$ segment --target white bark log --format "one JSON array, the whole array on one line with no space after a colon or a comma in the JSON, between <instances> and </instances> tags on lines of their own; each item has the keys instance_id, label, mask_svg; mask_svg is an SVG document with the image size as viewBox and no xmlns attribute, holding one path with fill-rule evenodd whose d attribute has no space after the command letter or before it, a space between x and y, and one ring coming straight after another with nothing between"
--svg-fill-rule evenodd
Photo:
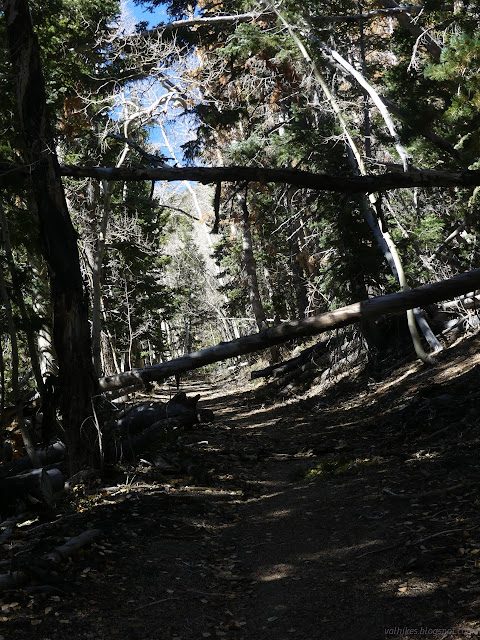
<instances>
[{"instance_id":1,"label":"white bark log","mask_svg":"<svg viewBox=\"0 0 480 640\"><path fill-rule=\"evenodd\" d=\"M135 385L142 381L147 382L165 379L172 375L195 369L216 362L240 355L262 350L292 339L320 334L331 329L352 324L362 319L378 318L384 315L394 315L416 307L454 298L480 288L480 268L443 281L397 293L379 297L360 302L316 316L284 323L230 342L217 345L168 362L99 379L100 388L104 391Z\"/></svg>"}]
</instances>

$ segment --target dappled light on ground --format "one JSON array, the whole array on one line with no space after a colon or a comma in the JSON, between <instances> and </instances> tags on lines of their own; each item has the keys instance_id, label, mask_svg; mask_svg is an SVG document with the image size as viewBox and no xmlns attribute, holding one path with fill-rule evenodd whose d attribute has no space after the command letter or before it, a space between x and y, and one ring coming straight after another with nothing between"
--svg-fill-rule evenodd
<instances>
[{"instance_id":1,"label":"dappled light on ground","mask_svg":"<svg viewBox=\"0 0 480 640\"><path fill-rule=\"evenodd\" d=\"M53 614L46 613L44 595L16 596L17 606L4 609L4 619L15 624L20 638L69 640L73 638L158 638L157 628L162 628L162 638L192 640L201 637L224 637L245 640L333 638L341 640L368 640L385 637L385 629L477 627L480 533L478 522L478 495L477 338L471 338L445 354L437 369L403 365L382 383L372 383L368 376L342 379L338 386L285 403L259 397L249 388L227 391L198 382L184 388L188 394L201 394L200 406L214 410L216 421L185 432L179 442L151 447L138 463L113 467L106 482L80 487L69 503L58 509L56 519L42 523L42 538L32 539L37 522L26 523L21 530L31 546L48 546L85 528L100 528L103 536L80 557L60 568L58 588L63 594L48 602ZM159 455L172 463L170 472L154 466ZM29 619L41 620L42 634L37 634ZM169 390L156 389L158 399L171 394ZM403 632L388 632L391 637L410 637ZM13 539L11 549L23 544L21 538ZM112 632L110 615L117 620Z\"/></svg>"}]
</instances>

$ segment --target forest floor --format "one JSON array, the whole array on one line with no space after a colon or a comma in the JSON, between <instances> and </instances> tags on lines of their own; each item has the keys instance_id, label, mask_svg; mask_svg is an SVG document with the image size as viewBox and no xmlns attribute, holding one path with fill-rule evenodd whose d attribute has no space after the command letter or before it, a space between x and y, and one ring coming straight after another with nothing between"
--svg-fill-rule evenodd
<instances>
[{"instance_id":1,"label":"forest floor","mask_svg":"<svg viewBox=\"0 0 480 640\"><path fill-rule=\"evenodd\" d=\"M153 640L233 639L264 640L310 639L363 640L425 636L452 640L480 635L480 499L479 336L474 336L441 353L433 369L411 361L395 368L378 381L354 371L334 383L314 388L301 398L268 400L257 383L228 388L227 383L185 385L187 393L201 393L201 406L215 411L216 422L185 434L183 447L164 444L145 453L144 463L112 470L110 479L82 488L39 520L23 523L1 550L1 559L28 552L38 557L88 528L101 528L101 538L58 567L56 584L46 593L8 592L1 594L0 637L39 640L110 639ZM173 462L177 471L165 472L153 463L158 455Z\"/></svg>"}]
</instances>

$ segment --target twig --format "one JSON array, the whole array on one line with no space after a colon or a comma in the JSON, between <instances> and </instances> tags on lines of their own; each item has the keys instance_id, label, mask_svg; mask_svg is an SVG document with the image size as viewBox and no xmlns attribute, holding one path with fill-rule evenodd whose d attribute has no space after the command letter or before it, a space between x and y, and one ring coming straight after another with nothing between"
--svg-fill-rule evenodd
<instances>
[{"instance_id":1,"label":"twig","mask_svg":"<svg viewBox=\"0 0 480 640\"><path fill-rule=\"evenodd\" d=\"M137 610L145 609L145 608L161 603L173 600L178 600L181 598L177 597L170 597L168 598L167 598L151 602L147 604L137 607Z\"/></svg>"},{"instance_id":2,"label":"twig","mask_svg":"<svg viewBox=\"0 0 480 640\"><path fill-rule=\"evenodd\" d=\"M356 559L360 558L377 553L393 549L399 546L400 543L396 543L396 544L385 547L367 552L364 553L358 556L356 556Z\"/></svg>"},{"instance_id":3,"label":"twig","mask_svg":"<svg viewBox=\"0 0 480 640\"><path fill-rule=\"evenodd\" d=\"M394 499L409 500L417 500L426 499L438 495L445 493L449 493L465 487L472 483L462 482L455 485L449 487L441 488L418 494L399 494L394 492L389 489L385 488L381 491L386 495Z\"/></svg>"},{"instance_id":4,"label":"twig","mask_svg":"<svg viewBox=\"0 0 480 640\"><path fill-rule=\"evenodd\" d=\"M404 500L409 500L413 498L414 497L408 494L398 494L394 492L387 488L383 488L382 492L390 497L397 499Z\"/></svg>"},{"instance_id":5,"label":"twig","mask_svg":"<svg viewBox=\"0 0 480 640\"><path fill-rule=\"evenodd\" d=\"M460 425L464 424L464 420L459 423L455 422L451 423L444 427L426 436L422 439L422 442L426 442L430 441L434 439L438 436L451 429L454 428L458 427Z\"/></svg>"},{"instance_id":6,"label":"twig","mask_svg":"<svg viewBox=\"0 0 480 640\"><path fill-rule=\"evenodd\" d=\"M464 528L458 528L456 529L446 530L438 532L412 542L411 545L415 545L420 544L424 542L439 536L448 534L461 532L465 530ZM477 527L473 527L469 530L476 528Z\"/></svg>"},{"instance_id":7,"label":"twig","mask_svg":"<svg viewBox=\"0 0 480 640\"><path fill-rule=\"evenodd\" d=\"M182 589L183 592L196 593L201 595L210 596L217 596L228 597L232 595L230 593L212 592L206 592L198 590L192 589Z\"/></svg>"}]
</instances>

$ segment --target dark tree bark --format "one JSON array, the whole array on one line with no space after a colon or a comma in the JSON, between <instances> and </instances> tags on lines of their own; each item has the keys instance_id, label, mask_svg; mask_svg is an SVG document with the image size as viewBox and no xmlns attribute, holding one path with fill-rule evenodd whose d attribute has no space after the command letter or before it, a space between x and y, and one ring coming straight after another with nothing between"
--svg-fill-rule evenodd
<instances>
[{"instance_id":1,"label":"dark tree bark","mask_svg":"<svg viewBox=\"0 0 480 640\"><path fill-rule=\"evenodd\" d=\"M27 0L5 0L4 5L10 54L16 79L18 113L24 140L24 155L29 168L29 174L39 216L42 250L49 269L52 303L54 318L54 342L58 358L60 403L68 455L69 472L73 473L91 461L91 456L96 440L92 419L92 395L96 392L97 384L91 357L91 345L86 302L80 268L76 234L70 218L61 181L59 164L55 151L55 144L48 122L44 79L41 68L39 47L32 23Z\"/></svg>"},{"instance_id":2,"label":"dark tree bark","mask_svg":"<svg viewBox=\"0 0 480 640\"><path fill-rule=\"evenodd\" d=\"M296 300L296 304L298 312L298 318L302 319L306 317L307 310L309 305L308 300L308 293L305 285L306 279L301 266L296 257L295 249L298 249L298 244L296 248L292 239L289 240L290 256L290 265L292 272L292 277Z\"/></svg>"},{"instance_id":3,"label":"dark tree bark","mask_svg":"<svg viewBox=\"0 0 480 640\"><path fill-rule=\"evenodd\" d=\"M101 180L136 181L195 181L205 184L224 182L282 183L320 191L329 191L349 194L379 192L402 188L443 188L480 186L480 170L441 171L433 169L415 169L401 173L392 171L381 175L353 176L334 176L326 174L317 174L306 171L288 168L273 169L269 168L232 166L224 167L176 167L154 168L75 166L61 165L60 176L79 178L89 177ZM0 186L20 183L30 176L30 167L4 162L0 159Z\"/></svg>"},{"instance_id":4,"label":"dark tree bark","mask_svg":"<svg viewBox=\"0 0 480 640\"><path fill-rule=\"evenodd\" d=\"M301 320L290 321L254 334L229 342L220 344L168 362L99 379L100 387L103 391L122 388L132 385L136 386L156 380L162 380L176 373L180 373L233 357L262 350L289 340L319 334L332 329L349 325L362 320L378 318L384 315L394 315L419 306L423 306L465 294L480 288L480 268L443 281L402 292L379 297L356 303L339 309Z\"/></svg>"},{"instance_id":5,"label":"dark tree bark","mask_svg":"<svg viewBox=\"0 0 480 640\"><path fill-rule=\"evenodd\" d=\"M286 204L290 220L290 230L288 240L288 244L290 252L290 265L292 272L292 276L296 299L296 304L298 313L297 317L301 319L306 317L309 305L307 284L307 279L310 274L305 270L305 274L298 258L302 252L307 249L307 245L303 228L303 222L299 215L295 215L294 207L292 202L294 191L291 187L287 192L286 197Z\"/></svg>"},{"instance_id":6,"label":"dark tree bark","mask_svg":"<svg viewBox=\"0 0 480 640\"><path fill-rule=\"evenodd\" d=\"M273 169L268 168L231 166L227 167L137 168L124 167L118 168L61 166L60 171L62 176L75 177L87 177L110 180L144 180L167 181L190 180L206 184L220 182L234 182L283 183L311 189L347 193L360 193L381 192L394 189L415 187L422 188L463 186L464 187L480 186L480 170L441 171L430 169L413 170L401 173L393 172L379 175L357 176L334 176L287 168Z\"/></svg>"},{"instance_id":7,"label":"dark tree bark","mask_svg":"<svg viewBox=\"0 0 480 640\"><path fill-rule=\"evenodd\" d=\"M35 451L35 453L40 462L41 466L44 466L58 463L66 458L66 447L61 441L55 441ZM31 468L32 466L29 456L23 456L12 461L8 466L9 469L15 473L19 474Z\"/></svg>"}]
</instances>

